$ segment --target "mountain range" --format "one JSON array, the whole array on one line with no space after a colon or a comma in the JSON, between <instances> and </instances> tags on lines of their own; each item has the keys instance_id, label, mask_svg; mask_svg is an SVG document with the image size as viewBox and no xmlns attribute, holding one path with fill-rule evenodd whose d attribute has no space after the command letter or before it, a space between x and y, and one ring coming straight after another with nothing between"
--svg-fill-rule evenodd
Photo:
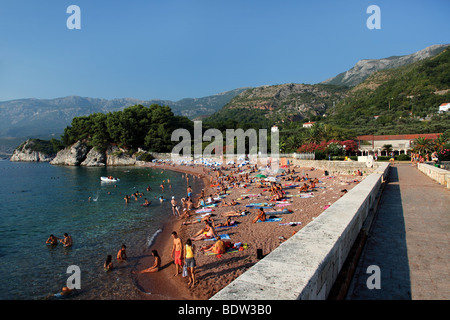
<instances>
[{"instance_id":1,"label":"mountain range","mask_svg":"<svg viewBox=\"0 0 450 320\"><path fill-rule=\"evenodd\" d=\"M0 102L0 153L11 153L19 141L31 137L38 138L59 137L67 126L71 124L72 118L99 112L104 113L118 111L132 105L141 104L145 106L157 104L170 106L175 115L182 115L191 119L200 118L213 119L217 122L232 119L238 122L246 119L250 123L264 120L268 123L282 121L296 121L308 118L321 117L334 105L348 96L350 88L360 84L377 71L391 69L410 64L437 55L450 45L433 45L410 55L389 57L382 59L367 59L358 61L351 69L318 84L285 84L253 88L249 87L235 89L203 98L188 98L177 101L155 99L151 100L141 100L132 98L112 99L113 100L74 96L52 99L20 99Z\"/></svg>"},{"instance_id":2,"label":"mountain range","mask_svg":"<svg viewBox=\"0 0 450 320\"><path fill-rule=\"evenodd\" d=\"M342 85L352 87L357 85L362 82L373 73L377 71L394 68L410 64L436 55L449 46L447 43L443 45L433 45L412 54L401 56L393 56L381 59L366 59L358 61L350 70L341 73L334 77L321 82L323 84L327 84Z\"/></svg>"},{"instance_id":3,"label":"mountain range","mask_svg":"<svg viewBox=\"0 0 450 320\"><path fill-rule=\"evenodd\" d=\"M77 96L73 96L51 99L20 99L0 102L0 145L0 153L10 154L16 146L29 137L46 139L52 136L58 138L63 132L65 127L70 125L73 118L99 112L104 113L118 111L133 105L140 104L147 106L154 104L170 106L174 114L185 116L191 119L212 114L220 109L234 97L248 88L239 88L210 96L199 98L186 98L176 101L155 99L151 100L142 100L131 98L111 99L113 100Z\"/></svg>"}]
</instances>

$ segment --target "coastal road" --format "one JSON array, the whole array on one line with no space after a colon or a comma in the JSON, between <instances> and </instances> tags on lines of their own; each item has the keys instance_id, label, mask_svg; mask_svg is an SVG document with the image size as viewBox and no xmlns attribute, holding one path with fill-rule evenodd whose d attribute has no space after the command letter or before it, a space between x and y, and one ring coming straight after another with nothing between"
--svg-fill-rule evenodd
<instances>
[{"instance_id":1,"label":"coastal road","mask_svg":"<svg viewBox=\"0 0 450 320\"><path fill-rule=\"evenodd\" d=\"M450 300L450 190L420 172L416 167L409 164L396 164L390 167L390 173L380 201L379 207L368 236L346 298L348 300Z\"/></svg>"}]
</instances>

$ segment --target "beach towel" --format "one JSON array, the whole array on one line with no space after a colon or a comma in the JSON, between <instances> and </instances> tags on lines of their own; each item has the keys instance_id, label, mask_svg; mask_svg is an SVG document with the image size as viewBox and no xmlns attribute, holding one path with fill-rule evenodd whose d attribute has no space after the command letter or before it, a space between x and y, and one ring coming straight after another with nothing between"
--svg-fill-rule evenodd
<instances>
[{"instance_id":1,"label":"beach towel","mask_svg":"<svg viewBox=\"0 0 450 320\"><path fill-rule=\"evenodd\" d=\"M292 204L290 203L280 203L275 205L278 207L282 207L287 206Z\"/></svg>"},{"instance_id":2,"label":"beach towel","mask_svg":"<svg viewBox=\"0 0 450 320\"><path fill-rule=\"evenodd\" d=\"M240 251L237 249L229 249L225 252L227 253L231 253L238 252ZM217 253L211 252L207 252L203 254L207 255L217 255Z\"/></svg>"},{"instance_id":3,"label":"beach towel","mask_svg":"<svg viewBox=\"0 0 450 320\"><path fill-rule=\"evenodd\" d=\"M270 215L285 214L290 214L294 212L288 209L284 209L280 211L277 211L265 212L266 215Z\"/></svg>"},{"instance_id":4,"label":"beach towel","mask_svg":"<svg viewBox=\"0 0 450 320\"><path fill-rule=\"evenodd\" d=\"M235 248L228 248L225 253L233 253L238 252L244 250L244 248L240 250ZM222 254L218 254L213 252L206 252L203 254L208 255L219 255L219 256Z\"/></svg>"},{"instance_id":5,"label":"beach towel","mask_svg":"<svg viewBox=\"0 0 450 320\"><path fill-rule=\"evenodd\" d=\"M282 187L285 189L290 189L299 187L299 185L286 185Z\"/></svg>"},{"instance_id":6,"label":"beach towel","mask_svg":"<svg viewBox=\"0 0 450 320\"><path fill-rule=\"evenodd\" d=\"M219 236L221 240L229 240L230 238L228 234L223 234L221 235L217 235ZM206 241L215 240L215 237L210 237L212 238L204 239L202 240Z\"/></svg>"},{"instance_id":7,"label":"beach towel","mask_svg":"<svg viewBox=\"0 0 450 320\"><path fill-rule=\"evenodd\" d=\"M251 204L247 204L246 207L256 207L267 206L270 204L266 203L249 203Z\"/></svg>"},{"instance_id":8,"label":"beach towel","mask_svg":"<svg viewBox=\"0 0 450 320\"><path fill-rule=\"evenodd\" d=\"M238 226L236 222L235 224L234 224L230 226L223 226L215 227L215 229L219 229L233 227L237 227Z\"/></svg>"},{"instance_id":9,"label":"beach towel","mask_svg":"<svg viewBox=\"0 0 450 320\"><path fill-rule=\"evenodd\" d=\"M275 222L280 221L283 219L281 218L268 218L264 221L257 220L259 221L256 222Z\"/></svg>"},{"instance_id":10,"label":"beach towel","mask_svg":"<svg viewBox=\"0 0 450 320\"><path fill-rule=\"evenodd\" d=\"M289 195L286 197L294 197L307 198L311 198L315 196L311 193L309 194L299 194Z\"/></svg>"},{"instance_id":11,"label":"beach towel","mask_svg":"<svg viewBox=\"0 0 450 320\"><path fill-rule=\"evenodd\" d=\"M214 211L213 209L200 209L195 211L197 213L208 213Z\"/></svg>"},{"instance_id":12,"label":"beach towel","mask_svg":"<svg viewBox=\"0 0 450 320\"><path fill-rule=\"evenodd\" d=\"M303 222L289 222L285 223L281 223L279 224L280 226L291 225L298 225L302 223Z\"/></svg>"}]
</instances>

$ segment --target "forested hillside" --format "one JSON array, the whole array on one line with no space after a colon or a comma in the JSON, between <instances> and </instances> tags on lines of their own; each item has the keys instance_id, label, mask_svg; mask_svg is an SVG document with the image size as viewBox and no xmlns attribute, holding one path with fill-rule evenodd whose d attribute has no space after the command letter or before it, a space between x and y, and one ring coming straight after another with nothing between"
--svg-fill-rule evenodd
<instances>
[{"instance_id":1,"label":"forested hillside","mask_svg":"<svg viewBox=\"0 0 450 320\"><path fill-rule=\"evenodd\" d=\"M438 114L439 105L450 102L450 47L437 56L405 66L393 69L376 72L363 82L350 90L347 97L338 103L335 110L330 110L329 115L324 122L353 130L358 134L391 134L444 132L450 129L450 118L448 114Z\"/></svg>"},{"instance_id":2,"label":"forested hillside","mask_svg":"<svg viewBox=\"0 0 450 320\"><path fill-rule=\"evenodd\" d=\"M193 131L193 122L187 118L182 116L175 116L168 106L161 106L154 104L148 107L137 105L126 108L122 111L111 112L106 114L100 113L95 113L88 116L77 117L72 120L72 124L65 129L62 138L62 143L66 147L78 141L84 141L102 151L110 144L114 144L129 150L137 151L140 147L148 151L161 152L170 152L176 143L171 141L171 135L173 131L178 128L183 128Z\"/></svg>"}]
</instances>

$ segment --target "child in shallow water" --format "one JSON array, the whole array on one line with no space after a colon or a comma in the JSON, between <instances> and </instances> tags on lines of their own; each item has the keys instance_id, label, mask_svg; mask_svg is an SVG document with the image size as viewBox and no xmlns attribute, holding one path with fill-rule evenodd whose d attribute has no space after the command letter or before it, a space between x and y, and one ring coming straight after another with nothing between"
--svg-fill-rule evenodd
<instances>
[{"instance_id":1,"label":"child in shallow water","mask_svg":"<svg viewBox=\"0 0 450 320\"><path fill-rule=\"evenodd\" d=\"M108 255L106 260L104 264L104 271L111 271L113 267L112 258L112 256L110 255Z\"/></svg>"}]
</instances>

